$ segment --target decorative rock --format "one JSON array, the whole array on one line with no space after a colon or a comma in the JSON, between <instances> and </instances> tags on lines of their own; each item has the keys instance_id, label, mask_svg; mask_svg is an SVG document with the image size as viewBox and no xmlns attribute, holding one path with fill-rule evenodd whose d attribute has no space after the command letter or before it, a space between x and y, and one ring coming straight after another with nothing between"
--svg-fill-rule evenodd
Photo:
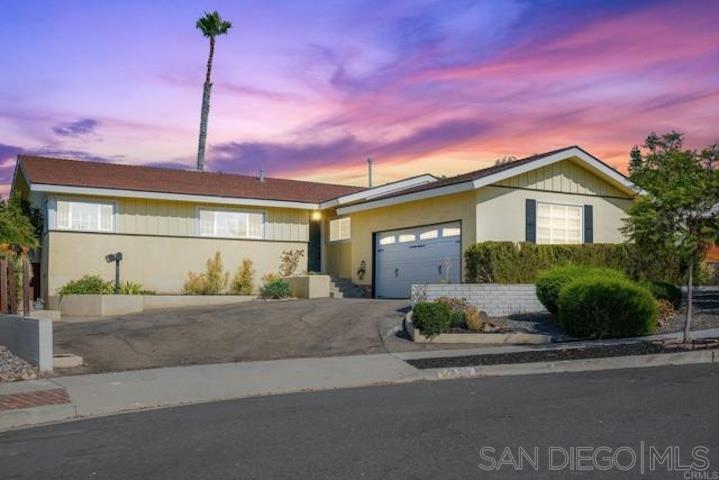
<instances>
[{"instance_id":1,"label":"decorative rock","mask_svg":"<svg viewBox=\"0 0 719 480\"><path fill-rule=\"evenodd\" d=\"M0 345L0 382L10 382L15 381L35 379L37 375L36 369L30 364L18 357L14 355L4 346Z\"/></svg>"}]
</instances>

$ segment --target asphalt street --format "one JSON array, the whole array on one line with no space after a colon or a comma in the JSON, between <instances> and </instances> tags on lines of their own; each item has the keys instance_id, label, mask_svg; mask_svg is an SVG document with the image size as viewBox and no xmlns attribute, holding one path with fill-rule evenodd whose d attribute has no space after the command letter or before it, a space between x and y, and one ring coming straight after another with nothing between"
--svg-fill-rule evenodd
<instances>
[{"instance_id":1,"label":"asphalt street","mask_svg":"<svg viewBox=\"0 0 719 480\"><path fill-rule=\"evenodd\" d=\"M719 478L719 409L719 366L713 364L633 370L443 381L263 397L142 412L0 433L0 479L253 479L368 479L423 478L431 479L526 478ZM701 477L686 477L684 468L703 469ZM654 452L669 453L661 463L650 458Z\"/></svg>"}]
</instances>

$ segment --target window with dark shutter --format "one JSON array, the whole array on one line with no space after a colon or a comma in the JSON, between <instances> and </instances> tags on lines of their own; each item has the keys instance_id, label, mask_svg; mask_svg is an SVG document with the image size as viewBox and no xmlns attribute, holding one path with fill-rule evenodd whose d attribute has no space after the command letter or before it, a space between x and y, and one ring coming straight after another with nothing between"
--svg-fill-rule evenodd
<instances>
[{"instance_id":1,"label":"window with dark shutter","mask_svg":"<svg viewBox=\"0 0 719 480\"><path fill-rule=\"evenodd\" d=\"M584 205L584 243L593 243L593 206L589 205Z\"/></svg>"},{"instance_id":2,"label":"window with dark shutter","mask_svg":"<svg viewBox=\"0 0 719 480\"><path fill-rule=\"evenodd\" d=\"M526 199L526 206L525 210L526 222L526 232L525 241L532 243L536 243L536 200L532 199Z\"/></svg>"}]
</instances>

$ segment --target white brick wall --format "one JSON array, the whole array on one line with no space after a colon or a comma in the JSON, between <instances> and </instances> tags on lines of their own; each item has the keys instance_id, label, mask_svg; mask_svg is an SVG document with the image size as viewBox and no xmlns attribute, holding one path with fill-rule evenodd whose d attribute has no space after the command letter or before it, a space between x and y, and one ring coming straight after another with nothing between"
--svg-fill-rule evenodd
<instances>
[{"instance_id":1,"label":"white brick wall","mask_svg":"<svg viewBox=\"0 0 719 480\"><path fill-rule=\"evenodd\" d=\"M484 311L490 316L504 316L516 314L539 313L546 313L547 311L537 298L535 284L424 284L412 286L412 305L421 297L429 302L441 297L451 297L464 299L469 303Z\"/></svg>"}]
</instances>

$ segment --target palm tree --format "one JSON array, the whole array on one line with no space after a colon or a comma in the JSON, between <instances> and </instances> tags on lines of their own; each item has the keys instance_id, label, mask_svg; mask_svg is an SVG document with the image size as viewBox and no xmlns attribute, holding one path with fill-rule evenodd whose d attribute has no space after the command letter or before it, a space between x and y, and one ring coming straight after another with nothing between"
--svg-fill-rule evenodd
<instances>
[{"instance_id":1,"label":"palm tree","mask_svg":"<svg viewBox=\"0 0 719 480\"><path fill-rule=\"evenodd\" d=\"M204 161L210 101L211 81L211 73L215 44L215 37L226 34L231 27L231 22L223 20L217 11L211 13L207 12L196 22L196 28L202 32L203 36L209 38L210 44L209 56L207 64L206 78L204 84L198 151L197 164L197 170L202 171L204 168Z\"/></svg>"}]
</instances>

